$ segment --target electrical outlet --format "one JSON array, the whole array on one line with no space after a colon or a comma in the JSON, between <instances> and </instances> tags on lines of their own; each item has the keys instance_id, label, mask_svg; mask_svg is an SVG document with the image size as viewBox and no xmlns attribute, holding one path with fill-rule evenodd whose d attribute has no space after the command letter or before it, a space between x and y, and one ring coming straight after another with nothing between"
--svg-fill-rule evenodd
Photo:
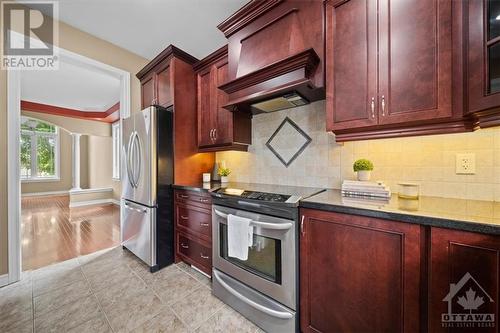
<instances>
[{"instance_id":1,"label":"electrical outlet","mask_svg":"<svg viewBox=\"0 0 500 333\"><path fill-rule=\"evenodd\" d=\"M475 154L473 153L460 153L456 155L456 174L475 174L476 170L475 163Z\"/></svg>"}]
</instances>

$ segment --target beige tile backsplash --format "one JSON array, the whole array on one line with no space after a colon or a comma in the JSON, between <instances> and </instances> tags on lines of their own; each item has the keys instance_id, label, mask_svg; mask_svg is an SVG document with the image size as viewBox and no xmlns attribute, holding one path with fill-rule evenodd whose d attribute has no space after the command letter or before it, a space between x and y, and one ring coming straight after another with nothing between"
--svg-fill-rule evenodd
<instances>
[{"instance_id":1,"label":"beige tile backsplash","mask_svg":"<svg viewBox=\"0 0 500 333\"><path fill-rule=\"evenodd\" d=\"M421 195L493 201L500 201L500 128L485 129L470 133L441 135L349 142L342 144L335 143L334 135L325 131L325 104L323 100L306 106L254 116L252 127L252 144L247 152L217 152L217 161L224 161L232 171L230 181L264 183L333 188L339 188L343 179L354 179L355 175L352 169L353 162L359 158L368 158L374 163L375 169L372 174L372 179L384 181L396 193L400 181L411 181L420 183ZM312 138L312 142L287 169L264 144L287 115ZM455 170L456 153L475 152L476 162L476 175L456 175Z\"/></svg>"}]
</instances>

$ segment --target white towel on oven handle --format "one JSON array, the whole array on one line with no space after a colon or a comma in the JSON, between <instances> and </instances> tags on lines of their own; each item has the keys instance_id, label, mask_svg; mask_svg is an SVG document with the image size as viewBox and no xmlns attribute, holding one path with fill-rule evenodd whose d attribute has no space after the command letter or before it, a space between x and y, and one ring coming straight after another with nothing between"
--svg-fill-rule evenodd
<instances>
[{"instance_id":1,"label":"white towel on oven handle","mask_svg":"<svg viewBox=\"0 0 500 333\"><path fill-rule=\"evenodd\" d=\"M228 214L227 220L228 228L228 256L236 258L244 261L248 259L248 248L253 245L253 226L251 226L251 219L231 214Z\"/></svg>"}]
</instances>

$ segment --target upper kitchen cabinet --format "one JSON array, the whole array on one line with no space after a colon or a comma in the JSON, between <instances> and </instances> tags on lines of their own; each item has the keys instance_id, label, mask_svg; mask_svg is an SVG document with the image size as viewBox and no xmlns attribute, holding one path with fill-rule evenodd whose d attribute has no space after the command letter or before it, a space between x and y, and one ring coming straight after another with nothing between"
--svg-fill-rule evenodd
<instances>
[{"instance_id":1,"label":"upper kitchen cabinet","mask_svg":"<svg viewBox=\"0 0 500 333\"><path fill-rule=\"evenodd\" d=\"M467 80L468 102L468 112L472 114L479 126L486 127L500 125L500 13L500 1L476 0L470 0L464 1L468 27L467 42Z\"/></svg>"},{"instance_id":2,"label":"upper kitchen cabinet","mask_svg":"<svg viewBox=\"0 0 500 333\"><path fill-rule=\"evenodd\" d=\"M327 129L335 132L337 141L341 141L412 135L447 133L472 130L471 122L463 118L462 27L462 10L460 2L448 0L416 0L406 1L384 0L331 0L326 2L326 67ZM451 48L456 43L456 49Z\"/></svg>"},{"instance_id":3,"label":"upper kitchen cabinet","mask_svg":"<svg viewBox=\"0 0 500 333\"><path fill-rule=\"evenodd\" d=\"M217 87L227 82L228 72L227 45L203 59L194 66L197 73L197 92L198 132L198 144L200 151L242 150L246 151L249 144L251 144L251 115L247 113L233 112L223 108L228 99L228 95Z\"/></svg>"},{"instance_id":4,"label":"upper kitchen cabinet","mask_svg":"<svg viewBox=\"0 0 500 333\"><path fill-rule=\"evenodd\" d=\"M145 108L151 105L159 105L165 107L167 107L173 104L173 92L171 68L171 62L174 57L181 59L185 62L193 65L197 60L197 59L172 45L170 45L137 74L138 79L141 81L141 107Z\"/></svg>"},{"instance_id":5,"label":"upper kitchen cabinet","mask_svg":"<svg viewBox=\"0 0 500 333\"><path fill-rule=\"evenodd\" d=\"M321 1L311 0L307 1L301 0L255 0L250 2L218 26L228 39L228 49L227 82L218 87L228 94L224 107L230 110L257 113L274 111L305 104L312 101L324 98L324 73L323 69L324 45L323 33L324 29L324 6Z\"/></svg>"},{"instance_id":6,"label":"upper kitchen cabinet","mask_svg":"<svg viewBox=\"0 0 500 333\"><path fill-rule=\"evenodd\" d=\"M212 169L215 158L215 153L199 153L197 138L196 75L192 66L199 60L174 46L170 45L136 74L141 83L141 107L145 108L151 105L157 105L165 107L171 107L174 115L174 145L173 160L163 159L158 160L158 167L174 163L174 183L186 183L199 182L203 173L208 172Z\"/></svg>"}]
</instances>

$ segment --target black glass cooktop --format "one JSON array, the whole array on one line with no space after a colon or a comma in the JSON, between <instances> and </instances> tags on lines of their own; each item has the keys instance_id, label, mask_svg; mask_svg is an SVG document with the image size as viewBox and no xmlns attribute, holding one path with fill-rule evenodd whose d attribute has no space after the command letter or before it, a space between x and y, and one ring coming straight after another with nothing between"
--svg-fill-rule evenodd
<instances>
[{"instance_id":1,"label":"black glass cooktop","mask_svg":"<svg viewBox=\"0 0 500 333\"><path fill-rule=\"evenodd\" d=\"M243 190L231 188L221 188L214 192L221 194L233 196L237 196L241 198L256 200L268 201L273 202L285 202L292 196L290 195L253 191Z\"/></svg>"}]
</instances>

